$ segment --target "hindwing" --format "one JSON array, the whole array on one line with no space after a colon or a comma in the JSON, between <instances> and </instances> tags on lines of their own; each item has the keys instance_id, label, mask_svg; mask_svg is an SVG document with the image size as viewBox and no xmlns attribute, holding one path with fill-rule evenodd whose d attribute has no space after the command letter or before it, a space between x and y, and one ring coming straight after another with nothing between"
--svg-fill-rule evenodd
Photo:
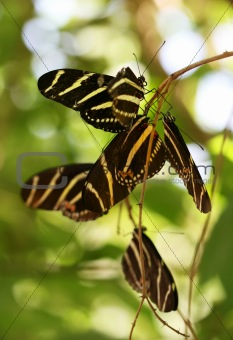
<instances>
[{"instance_id":1,"label":"hindwing","mask_svg":"<svg viewBox=\"0 0 233 340\"><path fill-rule=\"evenodd\" d=\"M77 221L83 221L94 220L103 214L99 213L95 213L86 209L83 204L82 199L82 191L87 175L93 164L71 164L47 169L38 173L33 176L25 183L24 187L21 191L21 195L27 207L30 207L35 209L54 210L60 210L66 216Z\"/></svg>"},{"instance_id":2,"label":"hindwing","mask_svg":"<svg viewBox=\"0 0 233 340\"><path fill-rule=\"evenodd\" d=\"M152 125L148 124L148 117L142 116L134 125L125 138L121 147L120 157L119 158L116 169L116 177L119 183L123 185L134 186L137 184L142 182L144 178L147 154L148 149L149 145L150 136L154 128ZM147 178L150 178L160 171L163 166L165 162L165 148L163 142L155 130L152 143L151 153L149 161Z\"/></svg>"}]
</instances>

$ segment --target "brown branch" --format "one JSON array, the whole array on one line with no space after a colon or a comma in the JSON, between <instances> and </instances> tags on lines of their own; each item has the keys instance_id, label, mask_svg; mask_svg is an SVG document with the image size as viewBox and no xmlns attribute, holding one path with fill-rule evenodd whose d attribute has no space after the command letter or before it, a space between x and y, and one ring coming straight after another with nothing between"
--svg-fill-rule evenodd
<instances>
[{"instance_id":1,"label":"brown branch","mask_svg":"<svg viewBox=\"0 0 233 340\"><path fill-rule=\"evenodd\" d=\"M210 221L211 215L211 211L207 216L199 239L196 245L190 270L189 296L188 299L188 316L190 320L191 312L191 306L193 287L193 281L199 267L203 250L206 240L207 233ZM213 200L214 193L216 188L216 184L218 179L220 176L222 169L224 160L223 153L224 146L229 135L231 133L227 127L224 131L222 143L220 149L220 150L216 164L215 177L214 175L213 182L211 192L211 199Z\"/></svg>"},{"instance_id":2,"label":"brown branch","mask_svg":"<svg viewBox=\"0 0 233 340\"><path fill-rule=\"evenodd\" d=\"M190 320L185 319L184 315L183 315L179 309L177 310L179 314L183 320L187 327L190 331L194 339L194 340L198 340L197 335L194 330L191 324Z\"/></svg>"},{"instance_id":3,"label":"brown branch","mask_svg":"<svg viewBox=\"0 0 233 340\"><path fill-rule=\"evenodd\" d=\"M137 229L137 225L133 217L132 212L132 205L130 204L129 197L126 197L125 200L126 207L128 211L129 218L133 224L135 229L136 227Z\"/></svg>"},{"instance_id":4,"label":"brown branch","mask_svg":"<svg viewBox=\"0 0 233 340\"><path fill-rule=\"evenodd\" d=\"M167 327L179 335L186 337L188 337L190 336L184 333L183 333L171 326L157 314L156 310L153 306L148 297L143 297L143 295L137 311L134 319L132 325L129 336L129 340L132 340L133 332L142 307L145 300L146 299L149 305L149 306L157 319L165 326ZM183 320L183 317L182 318Z\"/></svg>"},{"instance_id":5,"label":"brown branch","mask_svg":"<svg viewBox=\"0 0 233 340\"><path fill-rule=\"evenodd\" d=\"M176 333L185 337L189 337L190 336L184 333L182 333L178 330L171 326L157 314L156 310L153 306L149 299L150 298L146 298L147 301L151 309L158 320L165 326L166 326Z\"/></svg>"},{"instance_id":6,"label":"brown branch","mask_svg":"<svg viewBox=\"0 0 233 340\"><path fill-rule=\"evenodd\" d=\"M140 199L139 208L139 243L140 259L142 271L143 298L146 298L149 302L147 295L145 279L145 273L143 253L142 246L142 232L141 228L142 224L142 212L145 195L146 183L147 178L151 152L154 133L160 112L160 111L165 100L165 97L168 92L170 87L174 80L175 80L190 70L208 63L218 60L233 56L233 51L229 52L225 52L219 55L196 62L172 74L161 84L156 92L145 106L145 115L147 115L149 111L155 100L158 100L157 111L155 115L153 123L154 129L152 129L148 146L143 183ZM207 217L206 224L203 229L203 233L197 246L193 262L193 277L195 274L195 266L196 260L201 244L203 244L207 228L209 224L210 213ZM192 285L192 270L191 272L190 284L189 299L189 311L191 307ZM150 302L147 303L151 306ZM178 84L176 82L175 86ZM172 90L175 88L173 86Z\"/></svg>"},{"instance_id":7,"label":"brown branch","mask_svg":"<svg viewBox=\"0 0 233 340\"><path fill-rule=\"evenodd\" d=\"M172 83L174 81L177 79L182 77L182 75L191 70L197 67L202 66L209 63L226 58L231 57L233 56L233 51L227 52L227 51L219 55L205 59L202 60L189 65L176 72L172 74L167 78L165 80L159 87L157 91L148 102L145 107L145 114L147 114L150 108L157 99L159 94L161 94L161 98L165 97L166 93L167 94ZM179 80L178 80L176 84L173 87L170 92L172 91L177 84Z\"/></svg>"},{"instance_id":8,"label":"brown branch","mask_svg":"<svg viewBox=\"0 0 233 340\"><path fill-rule=\"evenodd\" d=\"M129 340L132 340L133 332L136 325L137 320L139 315L144 302L145 298L142 297L141 301L136 314L133 322L132 325L129 336Z\"/></svg>"}]
</instances>

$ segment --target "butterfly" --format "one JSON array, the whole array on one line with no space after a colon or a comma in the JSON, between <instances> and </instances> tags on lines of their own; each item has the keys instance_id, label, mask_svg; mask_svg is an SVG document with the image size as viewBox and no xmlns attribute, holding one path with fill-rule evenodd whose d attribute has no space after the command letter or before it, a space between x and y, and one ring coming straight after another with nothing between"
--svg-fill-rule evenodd
<instances>
[{"instance_id":1,"label":"butterfly","mask_svg":"<svg viewBox=\"0 0 233 340\"><path fill-rule=\"evenodd\" d=\"M160 311L165 312L169 312L178 308L178 295L175 283L172 275L150 238L144 233L145 228L142 229L142 243L144 263L145 273L145 281L147 294L151 301L155 303ZM132 288L138 292L142 293L143 289L142 284L142 277L139 247L139 230L137 227L133 232L133 237L122 258L122 268L126 279Z\"/></svg>"},{"instance_id":2,"label":"butterfly","mask_svg":"<svg viewBox=\"0 0 233 340\"><path fill-rule=\"evenodd\" d=\"M144 86L145 78L141 76L137 78L130 68L126 67L121 69L115 77L108 75L73 69L61 69L48 72L41 76L38 81L38 87L40 92L46 97L62 104L79 112L84 121L96 128L116 133L129 129L133 124L138 112L140 102L144 97Z\"/></svg>"}]
</instances>

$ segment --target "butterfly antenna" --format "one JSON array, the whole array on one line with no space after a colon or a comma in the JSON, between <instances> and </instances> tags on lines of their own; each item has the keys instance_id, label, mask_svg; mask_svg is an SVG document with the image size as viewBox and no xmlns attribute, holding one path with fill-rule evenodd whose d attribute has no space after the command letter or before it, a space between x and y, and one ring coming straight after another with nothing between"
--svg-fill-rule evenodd
<instances>
[{"instance_id":1,"label":"butterfly antenna","mask_svg":"<svg viewBox=\"0 0 233 340\"><path fill-rule=\"evenodd\" d=\"M142 75L145 73L145 72L149 67L150 66L157 55L158 53L162 48L166 42L165 40L160 47L154 55L149 63L145 69Z\"/></svg>"},{"instance_id":2,"label":"butterfly antenna","mask_svg":"<svg viewBox=\"0 0 233 340\"><path fill-rule=\"evenodd\" d=\"M191 137L184 131L179 127L179 130L184 134L192 141L196 144L204 151L204 148L196 141Z\"/></svg>"},{"instance_id":3,"label":"butterfly antenna","mask_svg":"<svg viewBox=\"0 0 233 340\"><path fill-rule=\"evenodd\" d=\"M138 61L137 57L135 53L133 53L133 54L135 58L138 70L138 71L141 77L141 74Z\"/></svg>"}]
</instances>

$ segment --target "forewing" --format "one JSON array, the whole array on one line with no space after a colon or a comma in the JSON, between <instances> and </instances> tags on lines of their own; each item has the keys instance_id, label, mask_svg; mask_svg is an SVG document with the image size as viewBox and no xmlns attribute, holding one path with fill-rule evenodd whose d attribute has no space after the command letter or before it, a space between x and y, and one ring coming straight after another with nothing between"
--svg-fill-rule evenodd
<instances>
[{"instance_id":1,"label":"forewing","mask_svg":"<svg viewBox=\"0 0 233 340\"><path fill-rule=\"evenodd\" d=\"M163 120L164 122L164 141L166 148L166 157L178 174L182 179L184 183L187 188L189 194L192 196L198 210L204 213L208 213L211 209L211 202L207 191L203 181L196 165L179 130L174 122L174 118L170 115L166 115Z\"/></svg>"},{"instance_id":2,"label":"forewing","mask_svg":"<svg viewBox=\"0 0 233 340\"><path fill-rule=\"evenodd\" d=\"M89 124L90 124L96 128L107 131L116 132L124 131L125 129L113 114L112 109L112 99L107 90L107 84L114 78L111 76L85 71L72 69L61 69L49 72L41 76L38 81L38 87L41 93L46 97L62 104L68 107L80 112L81 117Z\"/></svg>"},{"instance_id":3,"label":"forewing","mask_svg":"<svg viewBox=\"0 0 233 340\"><path fill-rule=\"evenodd\" d=\"M150 298L158 307L161 312L169 312L177 309L178 303L178 294L174 280L171 274L151 240L142 232L142 241L144 262L146 290ZM122 261L122 268L126 279L133 289L142 293L142 276L140 259L139 248L139 230L135 229L129 246L123 256Z\"/></svg>"},{"instance_id":4,"label":"forewing","mask_svg":"<svg viewBox=\"0 0 233 340\"><path fill-rule=\"evenodd\" d=\"M164 262L156 248L148 236L143 233L142 238L143 239L144 257L146 259L145 263L146 281L149 282L148 293L150 298L158 307L160 311L165 312L169 312L177 309L178 303L178 295L175 283L170 271Z\"/></svg>"}]
</instances>

